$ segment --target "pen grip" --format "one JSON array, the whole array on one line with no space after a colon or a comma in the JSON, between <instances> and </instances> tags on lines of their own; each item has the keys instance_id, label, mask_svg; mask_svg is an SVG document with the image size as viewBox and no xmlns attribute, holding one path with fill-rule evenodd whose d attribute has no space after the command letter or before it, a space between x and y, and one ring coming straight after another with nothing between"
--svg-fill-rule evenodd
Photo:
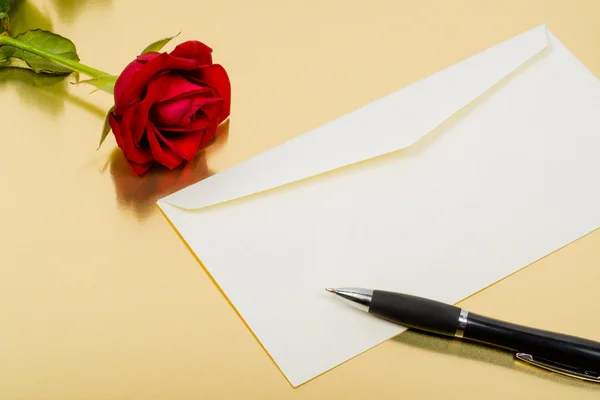
<instances>
[{"instance_id":1,"label":"pen grip","mask_svg":"<svg viewBox=\"0 0 600 400\"><path fill-rule=\"evenodd\" d=\"M568 366L575 366L589 371L600 372L600 343L577 337L523 326L498 320L473 313L469 313L463 337L469 339L551 360L556 363Z\"/></svg>"},{"instance_id":2,"label":"pen grip","mask_svg":"<svg viewBox=\"0 0 600 400\"><path fill-rule=\"evenodd\" d=\"M372 296L369 312L379 317L408 327L422 330L434 333L453 336L457 330L458 324L458 320L461 309L457 307L425 298L399 293L375 290Z\"/></svg>"}]
</instances>

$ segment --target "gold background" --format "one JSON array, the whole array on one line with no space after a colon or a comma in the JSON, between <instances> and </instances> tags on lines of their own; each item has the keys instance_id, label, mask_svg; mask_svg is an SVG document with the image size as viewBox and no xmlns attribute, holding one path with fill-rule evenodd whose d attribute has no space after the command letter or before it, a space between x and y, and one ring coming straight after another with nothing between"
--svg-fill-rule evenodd
<instances>
[{"instance_id":1,"label":"gold background","mask_svg":"<svg viewBox=\"0 0 600 400\"><path fill-rule=\"evenodd\" d=\"M436 1L392 0L212 0L21 0L13 20L13 29L45 28L64 35L76 42L82 62L116 74L151 41L183 31L177 42L192 39L204 41L215 50L215 60L227 68L234 88L231 121L221 129L218 140L183 170L155 172L141 179L133 175L111 137L96 151L104 114L112 103L110 96L100 92L89 95L91 89L15 71L0 71L0 399L104 400L121 399L342 399L376 398L598 399L600 386L566 378L516 363L510 353L409 332L387 342L300 387L292 388L155 206L156 199L224 169L544 22L600 78L600 3L596 0L440 0ZM600 230L462 302L465 308L490 316L600 340Z\"/></svg>"}]
</instances>

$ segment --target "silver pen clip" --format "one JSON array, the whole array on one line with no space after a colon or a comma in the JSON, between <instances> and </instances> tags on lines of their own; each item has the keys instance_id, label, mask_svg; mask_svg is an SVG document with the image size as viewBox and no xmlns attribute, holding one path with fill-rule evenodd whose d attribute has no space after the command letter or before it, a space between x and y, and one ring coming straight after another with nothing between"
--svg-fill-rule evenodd
<instances>
[{"instance_id":1,"label":"silver pen clip","mask_svg":"<svg viewBox=\"0 0 600 400\"><path fill-rule=\"evenodd\" d=\"M593 382L600 383L600 371L588 371L557 363L547 359L541 358L525 353L517 353L515 358L532 365L564 375L571 377Z\"/></svg>"}]
</instances>

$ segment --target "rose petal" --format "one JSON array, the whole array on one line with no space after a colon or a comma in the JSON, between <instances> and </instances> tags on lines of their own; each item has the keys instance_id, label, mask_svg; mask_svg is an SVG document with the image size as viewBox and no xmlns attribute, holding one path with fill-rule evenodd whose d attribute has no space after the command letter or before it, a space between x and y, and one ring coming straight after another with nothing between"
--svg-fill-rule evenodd
<instances>
[{"instance_id":1,"label":"rose petal","mask_svg":"<svg viewBox=\"0 0 600 400\"><path fill-rule=\"evenodd\" d=\"M178 155L168 146L161 146L157 138L160 134L153 124L148 123L146 130L148 139L153 156L156 161L170 169L172 169L180 165L183 159Z\"/></svg>"},{"instance_id":2,"label":"rose petal","mask_svg":"<svg viewBox=\"0 0 600 400\"><path fill-rule=\"evenodd\" d=\"M212 88L194 83L177 73L170 73L168 81L164 91L160 97L160 102L193 95L199 95L203 94L208 95L214 93Z\"/></svg>"},{"instance_id":3,"label":"rose petal","mask_svg":"<svg viewBox=\"0 0 600 400\"><path fill-rule=\"evenodd\" d=\"M166 85L168 84L169 74L167 71L164 71L151 78L146 87L146 93L145 97L141 100L141 104L149 106L157 102L162 98L162 94L164 90Z\"/></svg>"},{"instance_id":4,"label":"rose petal","mask_svg":"<svg viewBox=\"0 0 600 400\"><path fill-rule=\"evenodd\" d=\"M109 113L109 124L110 126L116 141L119 148L123 149L123 141L121 136L120 127L120 122L114 117L113 113Z\"/></svg>"},{"instance_id":5,"label":"rose petal","mask_svg":"<svg viewBox=\"0 0 600 400\"><path fill-rule=\"evenodd\" d=\"M164 143L182 156L185 160L189 162L194 159L201 147L205 142L206 130L203 130L186 132L184 133L166 138L157 130L157 135L161 140Z\"/></svg>"},{"instance_id":6,"label":"rose petal","mask_svg":"<svg viewBox=\"0 0 600 400\"><path fill-rule=\"evenodd\" d=\"M189 112L185 117L191 122L186 125L190 125L194 119L203 118L207 117L208 121L214 121L213 123L219 123L215 120L218 116L222 106L222 99L217 98L205 99L199 98L195 98L193 102Z\"/></svg>"},{"instance_id":7,"label":"rose petal","mask_svg":"<svg viewBox=\"0 0 600 400\"><path fill-rule=\"evenodd\" d=\"M203 43L198 41L188 41L178 45L170 54L175 57L179 57L189 59L194 59L198 60L199 64L203 65L207 65L212 64L212 49Z\"/></svg>"},{"instance_id":8,"label":"rose petal","mask_svg":"<svg viewBox=\"0 0 600 400\"><path fill-rule=\"evenodd\" d=\"M196 116L192 120L189 126L165 125L156 125L157 129L159 129L163 134L168 133L177 133L195 131L205 129L211 125L211 121L204 115ZM216 123L213 120L212 124Z\"/></svg>"},{"instance_id":9,"label":"rose petal","mask_svg":"<svg viewBox=\"0 0 600 400\"><path fill-rule=\"evenodd\" d=\"M158 125L164 125L168 126L173 125L178 125L181 120L191 106L192 102L190 98L184 98L179 100L160 103L153 106L150 112L150 117L152 121Z\"/></svg>"},{"instance_id":10,"label":"rose petal","mask_svg":"<svg viewBox=\"0 0 600 400\"><path fill-rule=\"evenodd\" d=\"M119 101L125 89L129 83L133 78L138 71L149 61L159 55L157 54L148 54L148 56L143 63L136 59L126 66L122 73L118 77L116 83L115 81L114 94L115 102Z\"/></svg>"},{"instance_id":11,"label":"rose petal","mask_svg":"<svg viewBox=\"0 0 600 400\"><path fill-rule=\"evenodd\" d=\"M195 69L199 63L195 60L190 60L171 56L163 52L145 63L134 61L139 68L133 73L128 72L126 76L121 75L117 81L119 88L115 87L115 111L117 115L121 113L137 99L138 99L143 89L153 77L163 70L180 70L189 71Z\"/></svg>"},{"instance_id":12,"label":"rose petal","mask_svg":"<svg viewBox=\"0 0 600 400\"><path fill-rule=\"evenodd\" d=\"M200 97L185 97L180 99L163 102L156 104L152 107L150 115L153 122L154 122L158 125L170 126L174 125L183 126L189 126L193 117L196 112L204 107L220 101L220 99Z\"/></svg>"},{"instance_id":13,"label":"rose petal","mask_svg":"<svg viewBox=\"0 0 600 400\"><path fill-rule=\"evenodd\" d=\"M223 100L222 108L218 119L218 123L222 122L230 115L231 101L231 84L227 73L221 65L217 64L213 64L213 65L202 67L188 74L190 79L191 80L199 84L207 85L213 88Z\"/></svg>"},{"instance_id":14,"label":"rose petal","mask_svg":"<svg viewBox=\"0 0 600 400\"><path fill-rule=\"evenodd\" d=\"M150 52L137 56L136 58L138 61L145 62L149 61L160 54L159 52Z\"/></svg>"},{"instance_id":15,"label":"rose petal","mask_svg":"<svg viewBox=\"0 0 600 400\"><path fill-rule=\"evenodd\" d=\"M201 111L206 115L209 120L218 120L221 114L222 106L223 101L220 99L217 101L211 102L206 104L205 106L201 108Z\"/></svg>"},{"instance_id":16,"label":"rose petal","mask_svg":"<svg viewBox=\"0 0 600 400\"><path fill-rule=\"evenodd\" d=\"M134 114L136 112L134 108L128 108L123 117L120 127L121 136L123 140L123 153L126 159L141 164L150 162L154 159L152 154L149 150L136 145L132 133L132 126Z\"/></svg>"},{"instance_id":17,"label":"rose petal","mask_svg":"<svg viewBox=\"0 0 600 400\"><path fill-rule=\"evenodd\" d=\"M187 160L185 152L175 146L172 141L166 139L160 131L160 130L157 129L153 132L155 132L156 136L160 141L163 144L180 157Z\"/></svg>"},{"instance_id":18,"label":"rose petal","mask_svg":"<svg viewBox=\"0 0 600 400\"><path fill-rule=\"evenodd\" d=\"M167 79L168 73L164 72L151 79L148 85L145 97L139 104L135 104L131 107L135 109L135 114L133 118L133 123L132 130L135 144L139 144L143 136L149 117L148 117L150 109L160 96Z\"/></svg>"},{"instance_id":19,"label":"rose petal","mask_svg":"<svg viewBox=\"0 0 600 400\"><path fill-rule=\"evenodd\" d=\"M141 164L133 162L128 160L128 164L129 164L136 175L140 176L144 174L151 167L153 163L149 163Z\"/></svg>"},{"instance_id":20,"label":"rose petal","mask_svg":"<svg viewBox=\"0 0 600 400\"><path fill-rule=\"evenodd\" d=\"M141 118L140 104L132 106L130 109L132 114L131 132L135 145L139 145L142 138L143 138L145 131L145 125L147 121L147 118Z\"/></svg>"}]
</instances>

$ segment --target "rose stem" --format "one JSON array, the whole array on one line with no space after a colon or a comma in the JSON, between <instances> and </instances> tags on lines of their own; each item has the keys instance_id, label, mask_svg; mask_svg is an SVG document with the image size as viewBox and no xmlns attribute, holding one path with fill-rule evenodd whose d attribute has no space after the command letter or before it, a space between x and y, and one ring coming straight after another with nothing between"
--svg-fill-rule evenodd
<instances>
[{"instance_id":1,"label":"rose stem","mask_svg":"<svg viewBox=\"0 0 600 400\"><path fill-rule=\"evenodd\" d=\"M30 45L5 35L0 35L0 44L8 45L40 56L55 62L58 64L77 72L82 73L92 78L96 78L102 76L111 75L104 72L80 63L64 57Z\"/></svg>"}]
</instances>

